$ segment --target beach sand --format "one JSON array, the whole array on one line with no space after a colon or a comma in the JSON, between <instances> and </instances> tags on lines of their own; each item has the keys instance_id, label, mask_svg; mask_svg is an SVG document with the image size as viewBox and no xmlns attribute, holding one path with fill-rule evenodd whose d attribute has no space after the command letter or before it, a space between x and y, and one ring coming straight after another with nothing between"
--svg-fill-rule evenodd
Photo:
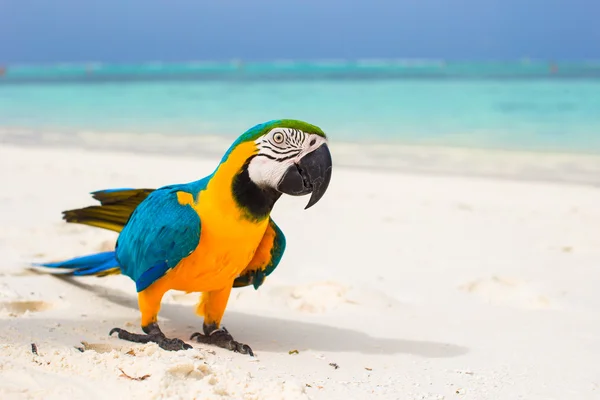
<instances>
[{"instance_id":1,"label":"beach sand","mask_svg":"<svg viewBox=\"0 0 600 400\"><path fill-rule=\"evenodd\" d=\"M0 152L0 399L370 399L600 399L600 291L600 188L585 179L518 180L519 172L486 177L359 168L335 164L330 190L316 207L303 211L308 198L282 197L272 214L289 241L281 264L260 289L234 289L223 322L237 340L250 344L256 354L254 358L199 344L184 352L165 352L153 344L132 344L107 335L112 327L140 330L134 283L124 276L65 279L28 270L30 262L52 261L113 248L116 233L61 221L61 210L93 204L89 191L120 187L153 187L198 179L212 172L220 156L180 157L150 153L2 144ZM186 340L203 325L193 311L199 295L170 292L165 298L159 321L166 334ZM575 177L578 167L566 162L562 170Z\"/></svg>"}]
</instances>

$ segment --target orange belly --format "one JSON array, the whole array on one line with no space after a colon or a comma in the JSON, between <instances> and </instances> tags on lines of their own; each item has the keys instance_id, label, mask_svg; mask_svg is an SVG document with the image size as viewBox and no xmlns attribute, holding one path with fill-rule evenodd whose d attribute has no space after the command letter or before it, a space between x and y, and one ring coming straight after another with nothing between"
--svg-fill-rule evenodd
<instances>
[{"instance_id":1,"label":"orange belly","mask_svg":"<svg viewBox=\"0 0 600 400\"><path fill-rule=\"evenodd\" d=\"M268 217L262 221L251 221L243 217L241 213L231 206L226 213L214 206L217 201L212 201L207 192L202 192L197 203L191 202L191 196L180 195L181 202L191 204L198 213L202 222L200 238L198 246L189 256L185 258L172 270L159 280L161 285L167 290L171 289L192 292L207 292L230 287L234 281L249 264L265 234L269 221ZM218 202L220 207L224 206L222 202Z\"/></svg>"},{"instance_id":2,"label":"orange belly","mask_svg":"<svg viewBox=\"0 0 600 400\"><path fill-rule=\"evenodd\" d=\"M173 289L190 292L207 292L221 289L232 285L233 282L248 265L252 259L264 234L264 228L262 232L253 232L245 237L231 238L202 236L198 247L192 254L181 261L177 267L163 278L168 281L168 286Z\"/></svg>"}]
</instances>

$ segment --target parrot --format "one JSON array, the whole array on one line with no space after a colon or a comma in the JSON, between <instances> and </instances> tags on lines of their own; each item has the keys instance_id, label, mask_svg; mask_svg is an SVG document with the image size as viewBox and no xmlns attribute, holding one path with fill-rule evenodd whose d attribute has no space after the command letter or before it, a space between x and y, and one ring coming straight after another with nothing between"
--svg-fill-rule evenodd
<instances>
[{"instance_id":1,"label":"parrot","mask_svg":"<svg viewBox=\"0 0 600 400\"><path fill-rule=\"evenodd\" d=\"M271 217L272 208L283 193L292 196L311 195L305 209L312 207L325 195L332 175L332 159L327 136L321 128L300 120L280 118L255 125L239 136L229 147L212 173L197 181L169 185L153 189L120 188L94 191L90 195L100 203L83 208L63 211L63 220L118 232L114 250L72 258L64 261L36 264L45 271L75 276L105 276L123 274L135 282L142 333L135 333L116 327L109 332L109 337L116 333L119 339L136 343L155 343L166 351L188 350L193 346L178 338L168 338L157 323L163 295L170 290L200 293L195 313L203 319L202 332L194 332L189 340L253 356L254 352L249 345L236 341L221 322L233 288L253 286L256 291L280 263L286 247L286 240L282 231Z\"/></svg>"}]
</instances>

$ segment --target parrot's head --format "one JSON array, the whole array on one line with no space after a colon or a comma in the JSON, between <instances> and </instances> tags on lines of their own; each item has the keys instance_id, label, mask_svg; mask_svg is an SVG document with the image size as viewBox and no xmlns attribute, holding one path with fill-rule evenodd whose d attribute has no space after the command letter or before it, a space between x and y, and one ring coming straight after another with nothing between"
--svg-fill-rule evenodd
<instances>
[{"instance_id":1,"label":"parrot's head","mask_svg":"<svg viewBox=\"0 0 600 400\"><path fill-rule=\"evenodd\" d=\"M271 121L256 126L248 130L238 139L238 143L252 143L253 151L245 163L244 168L248 177L259 189L296 196L311 194L310 199L305 209L314 205L322 198L328 187L332 172L332 160L326 135L319 127L297 120L284 119Z\"/></svg>"}]
</instances>

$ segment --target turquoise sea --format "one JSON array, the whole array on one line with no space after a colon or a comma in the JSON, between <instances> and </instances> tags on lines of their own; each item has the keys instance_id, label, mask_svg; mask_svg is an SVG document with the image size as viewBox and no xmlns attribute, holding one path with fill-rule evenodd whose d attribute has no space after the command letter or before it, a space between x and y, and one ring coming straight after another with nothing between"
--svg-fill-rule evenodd
<instances>
[{"instance_id":1,"label":"turquoise sea","mask_svg":"<svg viewBox=\"0 0 600 400\"><path fill-rule=\"evenodd\" d=\"M366 60L350 62L333 60L314 62L281 61L269 63L247 63L241 62L211 63L205 62L174 64L153 63L140 65L68 64L39 66L9 65L0 70L0 138L18 138L19 132L37 133L58 132L67 136L89 131L99 135L150 134L234 137L256 123L277 118L294 118L307 120L324 128L333 140L372 143L391 143L600 153L600 63L555 63L535 61L472 63L467 62Z\"/></svg>"}]
</instances>

